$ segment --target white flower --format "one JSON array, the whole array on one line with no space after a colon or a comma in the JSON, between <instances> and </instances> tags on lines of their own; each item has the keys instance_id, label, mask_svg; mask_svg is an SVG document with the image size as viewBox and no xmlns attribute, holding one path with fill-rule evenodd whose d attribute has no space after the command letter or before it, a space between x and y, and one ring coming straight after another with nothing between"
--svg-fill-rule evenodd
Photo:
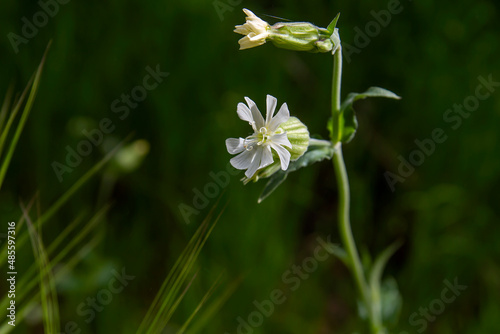
<instances>
[{"instance_id":1,"label":"white flower","mask_svg":"<svg viewBox=\"0 0 500 334\"><path fill-rule=\"evenodd\" d=\"M227 149L230 154L240 154L230 160L231 165L237 169L242 170L246 169L245 176L250 179L257 170L268 166L274 162L272 150L274 150L279 158L282 170L287 170L290 161L291 153L284 147L293 148L287 136L287 132L278 126L290 119L289 111L286 103L283 104L277 114L273 117L277 104L277 100L274 96L267 95L267 111L265 121L254 102L247 97L245 97L248 107L244 103L239 103L237 109L238 116L243 120L249 122L253 129L254 133L246 138L230 138L226 140L226 145Z\"/></svg>"},{"instance_id":2,"label":"white flower","mask_svg":"<svg viewBox=\"0 0 500 334\"><path fill-rule=\"evenodd\" d=\"M243 10L247 16L246 19L246 23L243 25L239 25L235 26L235 32L246 36L242 38L237 42L240 44L240 50L246 49L258 46L264 44L269 34L270 25L255 15L254 13L247 9L243 9Z\"/></svg>"}]
</instances>

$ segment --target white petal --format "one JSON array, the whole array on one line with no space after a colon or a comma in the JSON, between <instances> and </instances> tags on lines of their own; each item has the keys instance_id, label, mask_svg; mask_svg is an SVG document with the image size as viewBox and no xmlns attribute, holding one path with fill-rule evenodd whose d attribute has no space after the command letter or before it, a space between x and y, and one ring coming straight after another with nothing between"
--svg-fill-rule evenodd
<instances>
[{"instance_id":1,"label":"white petal","mask_svg":"<svg viewBox=\"0 0 500 334\"><path fill-rule=\"evenodd\" d=\"M251 32L245 25L236 25L235 28L234 32L237 33L244 35L246 35Z\"/></svg>"},{"instance_id":2,"label":"white petal","mask_svg":"<svg viewBox=\"0 0 500 334\"><path fill-rule=\"evenodd\" d=\"M271 142L279 145L289 147L291 150L292 146L287 136L287 132L279 134L274 134L274 135L270 137Z\"/></svg>"},{"instance_id":3,"label":"white petal","mask_svg":"<svg viewBox=\"0 0 500 334\"><path fill-rule=\"evenodd\" d=\"M268 32L268 26L267 22L261 20L257 18L258 19L251 20L247 20L246 24L245 22L246 28L259 35L262 34L266 34L266 38L269 33Z\"/></svg>"},{"instance_id":4,"label":"white petal","mask_svg":"<svg viewBox=\"0 0 500 334\"><path fill-rule=\"evenodd\" d=\"M266 38L267 38L269 34L266 32L265 32L258 34L258 35L252 32L247 35L250 41L258 45L256 45L256 46L264 44L266 42Z\"/></svg>"},{"instance_id":5,"label":"white petal","mask_svg":"<svg viewBox=\"0 0 500 334\"><path fill-rule=\"evenodd\" d=\"M270 95L267 95L266 106L267 106L266 115L266 124L267 126L270 122L273 116L274 112L276 108L277 103L277 99L274 97Z\"/></svg>"},{"instance_id":6,"label":"white petal","mask_svg":"<svg viewBox=\"0 0 500 334\"><path fill-rule=\"evenodd\" d=\"M268 127L270 131L274 131L278 128L281 123L285 122L290 118L290 114L286 103L283 103L278 113L273 117L268 126Z\"/></svg>"},{"instance_id":7,"label":"white petal","mask_svg":"<svg viewBox=\"0 0 500 334\"><path fill-rule=\"evenodd\" d=\"M253 119L252 114L249 108L243 103L239 103L237 107L237 113L240 119L241 119L248 122L253 122Z\"/></svg>"},{"instance_id":8,"label":"white petal","mask_svg":"<svg viewBox=\"0 0 500 334\"><path fill-rule=\"evenodd\" d=\"M255 149L255 154L246 172L245 171L245 175L247 178L251 178L259 168L261 159L262 158L263 150L261 147Z\"/></svg>"},{"instance_id":9,"label":"white petal","mask_svg":"<svg viewBox=\"0 0 500 334\"><path fill-rule=\"evenodd\" d=\"M280 159L281 167L282 170L287 170L290 160L291 155L290 152L281 146L277 144L271 143L271 147L276 151Z\"/></svg>"},{"instance_id":10,"label":"white petal","mask_svg":"<svg viewBox=\"0 0 500 334\"><path fill-rule=\"evenodd\" d=\"M262 158L260 164L259 169L267 166L273 163L274 161L271 150L271 147L267 145L263 148L263 151Z\"/></svg>"},{"instance_id":11,"label":"white petal","mask_svg":"<svg viewBox=\"0 0 500 334\"><path fill-rule=\"evenodd\" d=\"M238 42L240 46L240 49L238 50L242 50L251 48L256 47L265 43L266 42L265 38L264 40L252 41L248 36L244 36L246 37L241 38Z\"/></svg>"},{"instance_id":12,"label":"white petal","mask_svg":"<svg viewBox=\"0 0 500 334\"><path fill-rule=\"evenodd\" d=\"M253 120L255 123L257 131L259 131L260 128L265 126L264 120L261 113L260 112L256 105L252 100L247 97L245 97L245 99L251 111L253 118Z\"/></svg>"},{"instance_id":13,"label":"white petal","mask_svg":"<svg viewBox=\"0 0 500 334\"><path fill-rule=\"evenodd\" d=\"M244 144L245 140L242 138L228 138L230 139L226 139L226 147L227 149L230 154L236 154L242 152L244 149L245 151Z\"/></svg>"},{"instance_id":14,"label":"white petal","mask_svg":"<svg viewBox=\"0 0 500 334\"><path fill-rule=\"evenodd\" d=\"M248 17L257 17L253 12L245 8L244 7L243 11L247 16Z\"/></svg>"},{"instance_id":15,"label":"white petal","mask_svg":"<svg viewBox=\"0 0 500 334\"><path fill-rule=\"evenodd\" d=\"M249 151L246 150L231 159L230 160L231 165L235 168L241 170L248 169L254 159L256 151L255 150Z\"/></svg>"}]
</instances>

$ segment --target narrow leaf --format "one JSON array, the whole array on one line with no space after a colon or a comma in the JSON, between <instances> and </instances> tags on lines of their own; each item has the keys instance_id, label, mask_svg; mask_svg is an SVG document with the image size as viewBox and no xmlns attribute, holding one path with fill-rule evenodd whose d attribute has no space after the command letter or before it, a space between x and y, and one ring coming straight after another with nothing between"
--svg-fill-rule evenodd
<instances>
[{"instance_id":1,"label":"narrow leaf","mask_svg":"<svg viewBox=\"0 0 500 334\"><path fill-rule=\"evenodd\" d=\"M73 268L97 246L103 238L105 234L101 233L94 237L78 251L78 253L74 255L70 258L68 262L61 264L58 271L54 273L54 277L56 281L62 276L62 273L69 271ZM16 319L19 323L25 318L26 318L33 308L37 305L41 295L39 290L35 295L30 298L27 302L22 304L18 310L16 315ZM6 334L10 332L16 328L8 324L8 317L0 326L0 334ZM18 290L24 294L25 290L19 287ZM5 298L3 298L7 300L6 306L9 303L6 295ZM51 261L51 266L57 265ZM2 305L4 304L4 300L2 298ZM16 293L16 299L18 299L18 295Z\"/></svg>"},{"instance_id":2,"label":"narrow leaf","mask_svg":"<svg viewBox=\"0 0 500 334\"><path fill-rule=\"evenodd\" d=\"M266 185L257 202L260 203L266 198L283 183L289 173L308 166L325 159L330 159L333 155L335 149L331 145L327 145L315 146L310 145L305 153L300 158L295 161L290 162L288 169L285 171L280 170L272 175Z\"/></svg>"},{"instance_id":3,"label":"narrow leaf","mask_svg":"<svg viewBox=\"0 0 500 334\"><path fill-rule=\"evenodd\" d=\"M371 305L373 313L377 314L376 318L380 319L382 315L384 308L384 303L391 292L381 290L381 280L384 269L390 258L395 252L402 244L401 240L395 242L388 247L381 253L377 257L374 262L371 270L369 284L371 293L372 305Z\"/></svg>"},{"instance_id":4,"label":"narrow leaf","mask_svg":"<svg viewBox=\"0 0 500 334\"><path fill-rule=\"evenodd\" d=\"M38 88L40 81L42 72L45 62L46 57L51 44L51 42L49 42L41 62L36 72L29 96L21 116L21 118L15 132L4 160L0 168L0 190L3 183L4 178L11 160L20 137L23 130L26 122L28 118L37 94Z\"/></svg>"},{"instance_id":5,"label":"narrow leaf","mask_svg":"<svg viewBox=\"0 0 500 334\"><path fill-rule=\"evenodd\" d=\"M196 315L203 306L207 301L216 289L220 283L220 281L222 277L222 272L206 293L198 305L177 333L178 334L183 334L186 330Z\"/></svg>"},{"instance_id":6,"label":"narrow leaf","mask_svg":"<svg viewBox=\"0 0 500 334\"><path fill-rule=\"evenodd\" d=\"M396 251L396 250L400 248L403 243L400 239L389 246L381 253L378 256L375 260L371 271L370 278L370 285L380 285L380 281L385 267L387 263L390 258Z\"/></svg>"},{"instance_id":7,"label":"narrow leaf","mask_svg":"<svg viewBox=\"0 0 500 334\"><path fill-rule=\"evenodd\" d=\"M393 277L388 277L382 281L381 286L381 294L382 314L382 318L384 323L390 325L395 325L397 322L402 308L403 300L396 281Z\"/></svg>"},{"instance_id":8,"label":"narrow leaf","mask_svg":"<svg viewBox=\"0 0 500 334\"><path fill-rule=\"evenodd\" d=\"M61 195L51 207L48 208L34 224L36 229L43 225L47 221L52 218L65 203L92 177L106 165L106 164L132 136L132 132L121 142L116 145L112 150L81 177L65 192ZM18 248L27 241L27 234L21 234L16 243ZM5 246L0 252L0 266L4 263L5 258L2 256L7 252L7 248Z\"/></svg>"},{"instance_id":9,"label":"narrow leaf","mask_svg":"<svg viewBox=\"0 0 500 334\"><path fill-rule=\"evenodd\" d=\"M395 99L402 99L398 95L386 89L378 87L369 87L365 92L361 93L350 93L342 104L341 106L341 110L345 109L350 105L352 105L355 101L366 98L371 97L381 97Z\"/></svg>"},{"instance_id":10,"label":"narrow leaf","mask_svg":"<svg viewBox=\"0 0 500 334\"><path fill-rule=\"evenodd\" d=\"M224 209L222 211L212 223L212 217L219 201L213 207L208 215L192 237L188 244L179 257L167 276L152 303L147 313L139 327L137 333L159 333L163 331L182 298L179 298L179 293L181 288L185 283L189 274L190 273L201 250L207 240Z\"/></svg>"},{"instance_id":11,"label":"narrow leaf","mask_svg":"<svg viewBox=\"0 0 500 334\"><path fill-rule=\"evenodd\" d=\"M328 25L327 30L330 34L334 34L333 33L337 23L340 16L340 13L338 13L329 25Z\"/></svg>"},{"instance_id":12,"label":"narrow leaf","mask_svg":"<svg viewBox=\"0 0 500 334\"><path fill-rule=\"evenodd\" d=\"M258 203L260 203L264 200L286 180L288 173L284 171L280 170L271 176L269 180L266 184L263 190L258 199Z\"/></svg>"},{"instance_id":13,"label":"narrow leaf","mask_svg":"<svg viewBox=\"0 0 500 334\"><path fill-rule=\"evenodd\" d=\"M10 109L10 105L14 89L14 85L11 85L7 91L4 101L0 110L0 136L3 136L3 126L9 110ZM0 151L0 156L1 154L1 149Z\"/></svg>"},{"instance_id":14,"label":"narrow leaf","mask_svg":"<svg viewBox=\"0 0 500 334\"><path fill-rule=\"evenodd\" d=\"M400 99L400 97L392 92L388 90L378 87L371 87L363 93L350 93L342 104L340 113L340 140L345 143L349 142L353 139L358 127L358 123L353 105L355 101L366 98L371 97L381 97L395 99ZM329 128L331 132L331 126L329 123Z\"/></svg>"},{"instance_id":15,"label":"narrow leaf","mask_svg":"<svg viewBox=\"0 0 500 334\"><path fill-rule=\"evenodd\" d=\"M22 105L29 91L32 86L34 74L30 79L26 86L21 95L10 112L9 118L7 120L4 127L2 124L2 130L0 133L0 156L2 155L3 151L7 138L8 134L10 133L10 129L15 120ZM7 108L7 104L5 102L1 109Z\"/></svg>"},{"instance_id":16,"label":"narrow leaf","mask_svg":"<svg viewBox=\"0 0 500 334\"><path fill-rule=\"evenodd\" d=\"M242 281L242 276L232 282L229 286L225 286L221 296L217 297L215 301L211 302L199 316L195 319L193 324L189 329L189 334L194 334L206 331L206 326L210 319L214 318L221 308L236 290Z\"/></svg>"},{"instance_id":17,"label":"narrow leaf","mask_svg":"<svg viewBox=\"0 0 500 334\"><path fill-rule=\"evenodd\" d=\"M39 272L40 291L42 304L44 328L46 333L60 333L60 325L59 310L56 287L49 260L43 244L42 239L35 229L24 206L22 207L25 217L32 243L35 259L38 264Z\"/></svg>"}]
</instances>

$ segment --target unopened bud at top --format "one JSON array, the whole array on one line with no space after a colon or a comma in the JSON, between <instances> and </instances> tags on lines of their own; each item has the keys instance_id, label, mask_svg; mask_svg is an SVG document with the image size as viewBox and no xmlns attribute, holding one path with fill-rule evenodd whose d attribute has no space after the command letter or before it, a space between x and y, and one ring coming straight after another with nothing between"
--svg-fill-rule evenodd
<instances>
[{"instance_id":1,"label":"unopened bud at top","mask_svg":"<svg viewBox=\"0 0 500 334\"><path fill-rule=\"evenodd\" d=\"M333 44L330 38L330 34L324 29L319 28L310 23L304 22L297 22L285 23L281 22L273 25L270 30L269 39L275 46L286 49L298 51L319 52L330 52L333 48Z\"/></svg>"},{"instance_id":2,"label":"unopened bud at top","mask_svg":"<svg viewBox=\"0 0 500 334\"><path fill-rule=\"evenodd\" d=\"M236 26L234 31L246 36L239 40L240 50L258 46L270 41L277 47L297 51L320 52L333 52L337 49L339 41L334 35L338 34L335 27L338 16L332 22L327 29L318 27L308 22L280 22L271 26L265 21L261 19L248 9L243 9L246 15L246 23L243 25Z\"/></svg>"},{"instance_id":3,"label":"unopened bud at top","mask_svg":"<svg viewBox=\"0 0 500 334\"><path fill-rule=\"evenodd\" d=\"M247 9L243 9L244 13L247 15L245 24L236 26L234 32L241 34L246 36L239 40L240 50L246 49L258 46L264 44L269 35L270 25L255 15L254 13Z\"/></svg>"}]
</instances>

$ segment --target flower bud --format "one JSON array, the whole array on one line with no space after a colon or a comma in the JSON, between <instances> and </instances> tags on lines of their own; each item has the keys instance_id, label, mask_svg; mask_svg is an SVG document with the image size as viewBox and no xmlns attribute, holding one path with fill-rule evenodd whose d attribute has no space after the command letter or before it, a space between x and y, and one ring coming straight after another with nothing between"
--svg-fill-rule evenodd
<instances>
[{"instance_id":1,"label":"flower bud","mask_svg":"<svg viewBox=\"0 0 500 334\"><path fill-rule=\"evenodd\" d=\"M245 24L236 26L234 32L244 35L244 37L239 40L240 50L246 49L258 46L264 44L268 38L270 25L265 21L256 16L253 12L247 9L243 9L244 13L247 15Z\"/></svg>"},{"instance_id":2,"label":"flower bud","mask_svg":"<svg viewBox=\"0 0 500 334\"><path fill-rule=\"evenodd\" d=\"M246 24L235 26L235 32L245 36L239 40L240 50L256 47L270 41L277 47L297 51L320 52L330 52L334 53L340 45L340 41L337 28L335 28L339 15L337 15L327 28L321 28L307 22L280 22L271 26L265 21L261 19L248 9L242 9L246 15Z\"/></svg>"},{"instance_id":3,"label":"flower bud","mask_svg":"<svg viewBox=\"0 0 500 334\"><path fill-rule=\"evenodd\" d=\"M331 34L328 30L320 28L310 23L304 22L291 22L289 23L279 22L270 27L268 39L277 47L297 51L320 52L331 52L334 47L332 40L330 38Z\"/></svg>"}]
</instances>

